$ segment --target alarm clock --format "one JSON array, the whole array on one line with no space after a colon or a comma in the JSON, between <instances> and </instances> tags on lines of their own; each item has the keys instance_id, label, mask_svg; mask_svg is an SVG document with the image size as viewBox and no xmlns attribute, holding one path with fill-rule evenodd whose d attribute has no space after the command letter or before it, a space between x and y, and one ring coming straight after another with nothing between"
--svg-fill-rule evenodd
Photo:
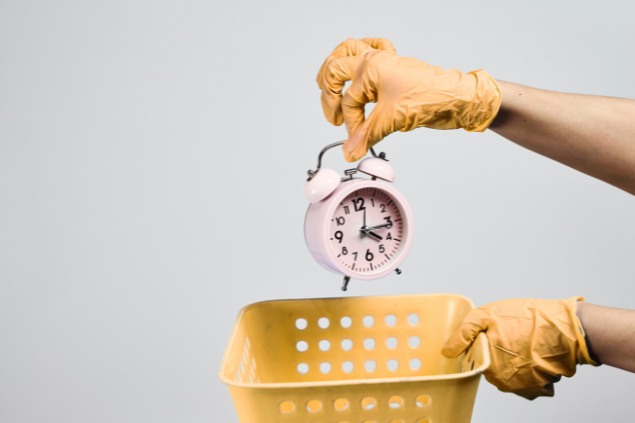
<instances>
[{"instance_id":1,"label":"alarm clock","mask_svg":"<svg viewBox=\"0 0 635 423\"><path fill-rule=\"evenodd\" d=\"M342 290L346 291L351 278L361 280L372 280L381 278L395 271L397 275L402 273L399 267L409 252L413 238L413 221L411 209L402 194L391 185L395 177L394 170L382 152L378 157L371 147L372 157L364 158L355 169L344 170L344 178L332 169L321 169L322 155L331 148L343 145L343 141L327 145L319 154L317 169L308 171L309 177L305 185L305 194L310 204L305 219L305 238L307 246L314 259L323 267L331 272L344 276Z\"/></svg>"}]
</instances>

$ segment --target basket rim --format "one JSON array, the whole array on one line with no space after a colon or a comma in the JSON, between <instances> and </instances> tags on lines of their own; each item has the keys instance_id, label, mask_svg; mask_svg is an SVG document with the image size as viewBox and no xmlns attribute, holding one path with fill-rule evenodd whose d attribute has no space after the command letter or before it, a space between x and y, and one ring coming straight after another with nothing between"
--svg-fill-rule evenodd
<instances>
[{"instance_id":1,"label":"basket rim","mask_svg":"<svg viewBox=\"0 0 635 423\"><path fill-rule=\"evenodd\" d=\"M369 296L333 297L270 300L262 301L250 304L240 309L236 319L228 342L225 351L218 374L219 379L224 383L229 386L251 389L272 389L320 387L350 385L366 385L416 382L461 379L478 376L486 370L491 364L489 348L489 341L485 333L481 332L477 337L485 339L481 344L484 361L482 365L477 368L466 372L437 375L406 377L361 379L352 379L325 381L303 382L263 383L253 383L239 382L226 378L223 374L228 361L231 348L237 335L237 330L243 314L248 310L260 304L274 302L325 300L333 300L353 298L380 298L421 297L450 296L467 300L473 309L476 305L470 298L459 294L443 293L433 294L413 294Z\"/></svg>"}]
</instances>

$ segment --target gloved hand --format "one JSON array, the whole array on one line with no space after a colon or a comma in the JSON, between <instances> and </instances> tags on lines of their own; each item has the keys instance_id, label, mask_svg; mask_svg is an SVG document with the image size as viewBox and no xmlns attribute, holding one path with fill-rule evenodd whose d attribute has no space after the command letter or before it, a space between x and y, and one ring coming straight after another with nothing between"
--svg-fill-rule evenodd
<instances>
[{"instance_id":1,"label":"gloved hand","mask_svg":"<svg viewBox=\"0 0 635 423\"><path fill-rule=\"evenodd\" d=\"M321 98L324 114L329 122L337 126L345 122L349 137L343 147L345 159L350 162L358 160L367 154L368 149L391 133L398 131L410 131L419 127L427 127L435 129L454 129L463 128L468 131L483 132L495 118L501 102L501 92L495 81L487 72L480 70L464 74L456 70L447 71L412 58L398 56L390 40L371 38L362 40L349 39L340 44L328 57L318 73L317 82L322 92ZM364 105L370 102L377 102L376 106L365 121ZM342 93L345 81L353 80L342 99Z\"/></svg>"},{"instance_id":2,"label":"gloved hand","mask_svg":"<svg viewBox=\"0 0 635 423\"><path fill-rule=\"evenodd\" d=\"M578 301L585 301L581 296L565 300L513 299L494 302L472 310L444 346L442 354L449 358L456 358L469 347L480 332L486 332L490 343L491 366L484 372L485 378L500 390L506 392L512 392L531 400L539 396L554 396L553 384L561 379L561 376L572 377L575 373L577 364L600 365L591 358L585 340L585 332L576 314Z\"/></svg>"}]
</instances>

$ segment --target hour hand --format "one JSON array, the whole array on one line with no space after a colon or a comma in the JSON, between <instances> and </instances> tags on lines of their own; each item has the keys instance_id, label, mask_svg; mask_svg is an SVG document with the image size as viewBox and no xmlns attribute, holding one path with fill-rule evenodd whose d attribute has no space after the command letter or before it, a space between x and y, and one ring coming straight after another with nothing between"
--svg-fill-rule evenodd
<instances>
[{"instance_id":1,"label":"hour hand","mask_svg":"<svg viewBox=\"0 0 635 423\"><path fill-rule=\"evenodd\" d=\"M365 231L365 233L373 237L378 240L383 240L383 237L369 230L367 231Z\"/></svg>"},{"instance_id":2,"label":"hour hand","mask_svg":"<svg viewBox=\"0 0 635 423\"><path fill-rule=\"evenodd\" d=\"M365 227L367 226L362 226L362 228L360 228L360 231L364 233L373 237L378 240L382 240L384 238L379 235L375 233L370 230L372 228Z\"/></svg>"}]
</instances>

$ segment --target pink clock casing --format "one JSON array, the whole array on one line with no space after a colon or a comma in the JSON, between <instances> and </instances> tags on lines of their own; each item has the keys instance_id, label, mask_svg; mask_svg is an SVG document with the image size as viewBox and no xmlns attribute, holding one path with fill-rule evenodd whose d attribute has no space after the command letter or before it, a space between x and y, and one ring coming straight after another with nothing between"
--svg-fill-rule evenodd
<instances>
[{"instance_id":1,"label":"pink clock casing","mask_svg":"<svg viewBox=\"0 0 635 423\"><path fill-rule=\"evenodd\" d=\"M413 219L411 210L405 198L394 188L388 183L364 179L353 178L355 179L344 179L330 195L320 201L310 204L305 220L305 239L309 250L316 261L323 267L333 273L347 276L359 280L372 280L381 278L398 268L405 258L410 250L413 238ZM331 248L329 241L332 235L330 230L331 219L337 207L344 198L351 193L362 188L378 188L390 194L399 205L405 216L404 228L405 242L401 247L398 254L385 269L378 273L370 274L362 274L354 272L342 265Z\"/></svg>"}]
</instances>

